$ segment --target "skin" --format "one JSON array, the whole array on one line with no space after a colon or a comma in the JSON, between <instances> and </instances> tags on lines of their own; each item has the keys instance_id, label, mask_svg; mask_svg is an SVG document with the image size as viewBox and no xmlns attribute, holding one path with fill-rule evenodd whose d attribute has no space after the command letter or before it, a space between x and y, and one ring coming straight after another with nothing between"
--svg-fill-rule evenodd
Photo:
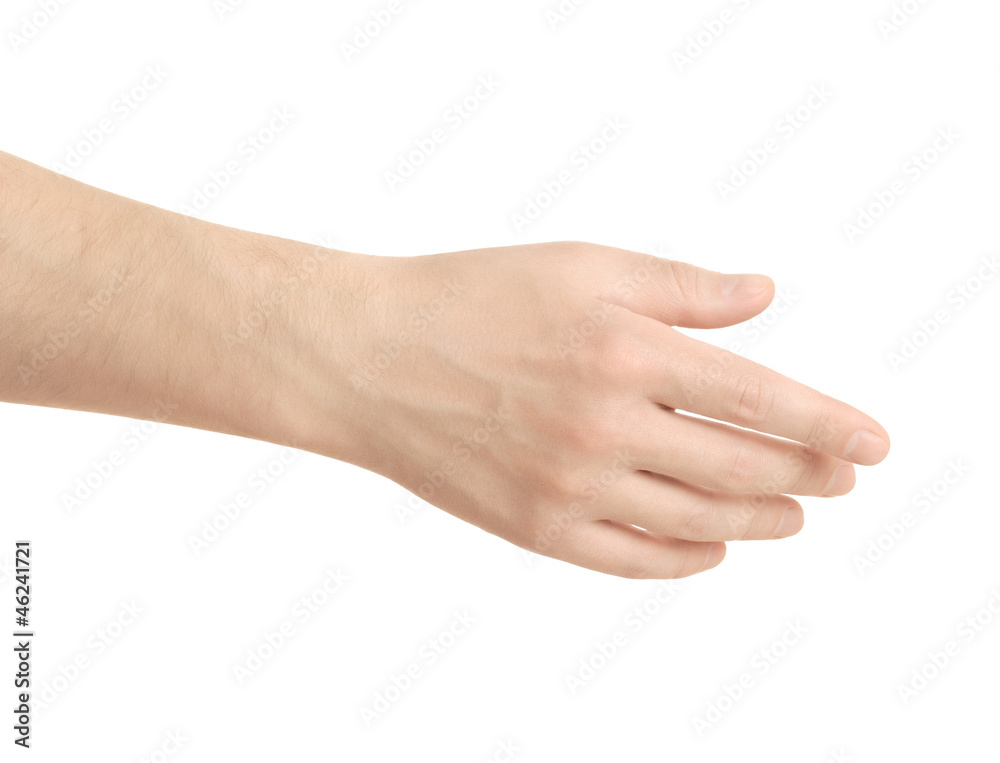
<instances>
[{"instance_id":1,"label":"skin","mask_svg":"<svg viewBox=\"0 0 1000 763\"><path fill-rule=\"evenodd\" d=\"M867 414L757 364L678 332L674 327L719 328L750 319L766 308L775 294L772 280L760 275L724 275L675 261L584 242L558 242L399 258L345 252L211 224L98 190L0 152L0 400L152 419L297 447L371 469L456 516L527 549L609 574L633 578L679 578L719 565L727 541L786 537L799 532L805 518L795 496L842 496L855 486L855 464L878 464L890 449L887 432Z\"/></svg>"}]
</instances>

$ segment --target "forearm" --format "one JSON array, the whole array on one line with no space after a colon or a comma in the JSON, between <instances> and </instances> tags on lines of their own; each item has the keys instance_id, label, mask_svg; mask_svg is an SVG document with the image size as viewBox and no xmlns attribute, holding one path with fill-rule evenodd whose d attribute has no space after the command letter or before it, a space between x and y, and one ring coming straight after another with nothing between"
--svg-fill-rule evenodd
<instances>
[{"instance_id":1,"label":"forearm","mask_svg":"<svg viewBox=\"0 0 1000 763\"><path fill-rule=\"evenodd\" d=\"M11 402L85 410L174 423L324 451L339 458L351 459L350 388L336 345L338 330L358 334L349 322L359 283L360 256L209 224L95 189L4 153L0 156L0 399ZM326 299L319 305L329 346L316 353L316 322L302 315L320 286ZM312 423L322 414L328 429L321 436Z\"/></svg>"}]
</instances>

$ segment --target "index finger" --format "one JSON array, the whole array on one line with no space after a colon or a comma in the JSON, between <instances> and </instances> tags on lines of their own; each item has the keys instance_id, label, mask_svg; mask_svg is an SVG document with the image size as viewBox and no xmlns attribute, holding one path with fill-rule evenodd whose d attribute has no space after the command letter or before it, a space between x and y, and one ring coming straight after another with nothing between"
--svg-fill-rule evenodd
<instances>
[{"instance_id":1,"label":"index finger","mask_svg":"<svg viewBox=\"0 0 1000 763\"><path fill-rule=\"evenodd\" d=\"M878 422L857 409L739 355L694 339L659 323L654 329L660 349L656 388L650 391L651 400L660 404L802 443L817 450L863 465L872 465L884 460L890 446L888 434Z\"/></svg>"}]
</instances>

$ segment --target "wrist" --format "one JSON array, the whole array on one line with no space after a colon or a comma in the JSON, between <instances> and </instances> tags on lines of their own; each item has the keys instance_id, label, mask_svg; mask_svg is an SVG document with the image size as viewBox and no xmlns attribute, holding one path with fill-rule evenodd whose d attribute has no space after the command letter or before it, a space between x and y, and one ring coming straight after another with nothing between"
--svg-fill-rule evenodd
<instances>
[{"instance_id":1,"label":"wrist","mask_svg":"<svg viewBox=\"0 0 1000 763\"><path fill-rule=\"evenodd\" d=\"M331 249L323 246L217 226L202 231L212 260L220 269L223 308L214 319L215 338L227 382L214 391L210 409L221 418L209 428L291 446L357 464L365 464L364 447L369 440L365 400L351 384L350 375L358 355L364 352L376 321L369 298L377 275L374 257ZM232 395L233 388L242 390L239 396ZM205 225L195 220L194 229Z\"/></svg>"}]
</instances>

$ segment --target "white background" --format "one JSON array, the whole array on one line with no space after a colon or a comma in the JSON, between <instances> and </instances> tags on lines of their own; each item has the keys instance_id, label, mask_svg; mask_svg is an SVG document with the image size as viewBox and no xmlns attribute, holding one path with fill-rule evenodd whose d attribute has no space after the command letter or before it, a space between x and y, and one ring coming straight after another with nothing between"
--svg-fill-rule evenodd
<instances>
[{"instance_id":1,"label":"white background","mask_svg":"<svg viewBox=\"0 0 1000 763\"><path fill-rule=\"evenodd\" d=\"M721 567L678 583L668 604L657 602L658 583L613 578L526 553L423 503L407 516L408 493L380 476L307 453L284 466L274 445L160 425L133 451L127 418L0 405L0 540L4 709L12 704L13 540L32 540L36 691L54 701L36 710L31 753L11 752L12 716L5 710L2 760L164 760L169 731L187 739L170 760L504 761L501 743L514 744L516 761L995 760L1000 630L1000 571L997 560L997 336L1000 278L976 282L982 258L998 254L998 4L984 0L904 4L915 12L889 32L890 1L586 2L553 28L546 3L404 0L388 26L348 62L342 47L386 3L249 0L222 16L210 0L150 4L104 0L58 4L9 0L0 17L4 150L118 193L171 209L191 203L229 159L240 161L240 174L197 215L221 223L373 254L404 255L573 238L661 254L727 272L767 272L788 296L761 332L737 328L702 335L861 408L881 421L894 439L891 455L878 467L860 468L854 493L839 499L805 499L806 527L788 541L732 543ZM437 126L448 138L400 188L390 191L384 175ZM575 179L537 221L519 232L510 218L565 167ZM778 151L724 202L717 183L769 137L780 141ZM898 178L908 190L853 244L843 227ZM233 670L287 619L296 632L241 685ZM243 490L250 507L200 555L189 544ZM351 578L304 624L292 609L337 569ZM628 126L583 173L570 157L599 134L607 117ZM361 715L415 661L422 675L370 726ZM481 75L501 84L457 130L445 114L473 92ZM64 501L116 449L125 460L72 512ZM240 145L283 107L295 118L250 160ZM903 688L950 639L959 652L908 702ZM960 137L915 180L906 165L948 127ZM425 648L463 611L476 620L431 666ZM789 139L780 120L805 104L814 85L833 94ZM683 67L675 56L726 9L731 22ZM763 674L761 666L790 621L807 629ZM574 693L567 684L583 659L601 667ZM620 629L626 642L602 665L596 649ZM281 474L259 494L248 480L267 467ZM903 365L890 362L908 337L922 346ZM108 624L132 601L143 612L125 626ZM920 327L940 308L947 319L929 340ZM907 511L916 518L897 539L885 533ZM870 543L883 544L882 558L859 570ZM147 66L166 72L155 88L142 88ZM735 702L725 698L744 673L752 683ZM106 118L113 127L96 145L87 137ZM118 99L139 87L134 111ZM68 666L80 656L89 666L74 677ZM701 735L695 719L716 719ZM980 613L978 631L961 624Z\"/></svg>"}]
</instances>

